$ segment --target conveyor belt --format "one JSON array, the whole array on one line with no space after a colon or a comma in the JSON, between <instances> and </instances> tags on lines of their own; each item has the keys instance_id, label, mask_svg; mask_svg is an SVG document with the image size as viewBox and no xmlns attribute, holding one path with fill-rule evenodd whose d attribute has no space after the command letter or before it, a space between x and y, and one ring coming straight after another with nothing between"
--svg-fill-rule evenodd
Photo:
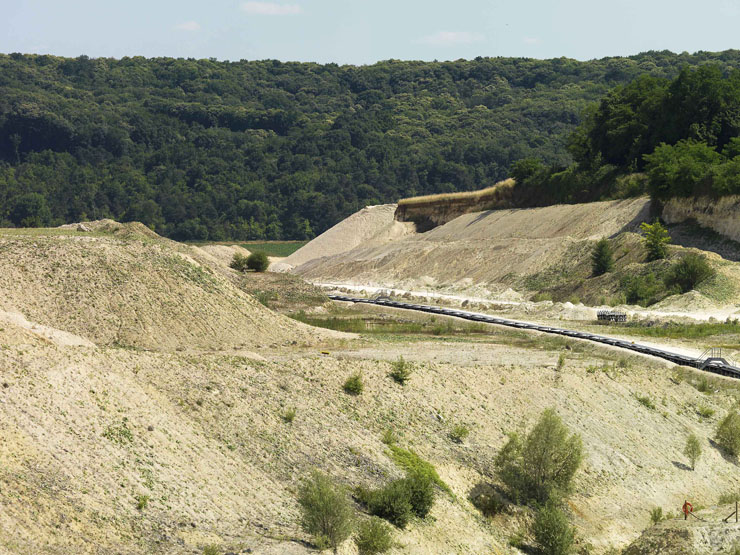
<instances>
[{"instance_id":1,"label":"conveyor belt","mask_svg":"<svg viewBox=\"0 0 740 555\"><path fill-rule=\"evenodd\" d=\"M484 314L443 307L415 304L385 299L369 299L357 298L339 295L328 295L331 300L378 305L456 317L469 320L560 335L597 342L664 359L679 365L694 367L709 372L738 379L740 379L740 367L713 361L707 364L701 358L695 358L665 350L624 340L587 332L578 331L497 317Z\"/></svg>"}]
</instances>

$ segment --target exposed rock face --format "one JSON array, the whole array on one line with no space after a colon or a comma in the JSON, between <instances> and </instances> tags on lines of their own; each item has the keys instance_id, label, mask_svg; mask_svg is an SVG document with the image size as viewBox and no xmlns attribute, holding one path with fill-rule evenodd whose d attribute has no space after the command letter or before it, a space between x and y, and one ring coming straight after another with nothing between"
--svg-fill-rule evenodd
<instances>
[{"instance_id":1,"label":"exposed rock face","mask_svg":"<svg viewBox=\"0 0 740 555\"><path fill-rule=\"evenodd\" d=\"M670 224L680 223L689 220L695 220L703 227L709 228L736 241L740 241L740 196L727 196L716 199L708 197L686 198L673 198L666 202L662 214L663 219Z\"/></svg>"}]
</instances>

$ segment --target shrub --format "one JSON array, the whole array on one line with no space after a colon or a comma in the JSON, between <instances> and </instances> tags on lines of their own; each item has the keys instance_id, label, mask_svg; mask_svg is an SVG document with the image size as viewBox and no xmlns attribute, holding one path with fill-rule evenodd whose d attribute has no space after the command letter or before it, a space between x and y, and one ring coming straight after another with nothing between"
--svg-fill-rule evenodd
<instances>
[{"instance_id":1,"label":"shrub","mask_svg":"<svg viewBox=\"0 0 740 555\"><path fill-rule=\"evenodd\" d=\"M150 496L141 494L136 496L137 504L137 509L140 511L144 510L148 505L150 498Z\"/></svg>"},{"instance_id":2,"label":"shrub","mask_svg":"<svg viewBox=\"0 0 740 555\"><path fill-rule=\"evenodd\" d=\"M656 507L651 510L650 515L650 519L652 524L655 525L660 522L663 518L663 511L661 507Z\"/></svg>"},{"instance_id":3,"label":"shrub","mask_svg":"<svg viewBox=\"0 0 740 555\"><path fill-rule=\"evenodd\" d=\"M394 480L382 488L375 490L358 490L358 497L366 506L369 513L387 520L399 528L404 528L408 523L411 517L415 515L421 518L425 518L433 506L435 494L433 479L421 473L409 472L405 478Z\"/></svg>"},{"instance_id":4,"label":"shrub","mask_svg":"<svg viewBox=\"0 0 740 555\"><path fill-rule=\"evenodd\" d=\"M302 485L299 494L298 500L301 510L301 525L304 530L313 536L315 545L320 548L329 548L335 549L352 533L353 523L353 511L349 500L344 490L334 485L330 478L318 472L314 472L311 478Z\"/></svg>"},{"instance_id":5,"label":"shrub","mask_svg":"<svg viewBox=\"0 0 740 555\"><path fill-rule=\"evenodd\" d=\"M727 504L734 503L740 500L740 493L736 492L726 492L720 495L718 503L721 504Z\"/></svg>"},{"instance_id":6,"label":"shrub","mask_svg":"<svg viewBox=\"0 0 740 555\"><path fill-rule=\"evenodd\" d=\"M609 242L606 238L602 238L595 245L591 255L592 265L592 272L594 276L599 276L611 271L614 265L613 254L611 246Z\"/></svg>"},{"instance_id":7,"label":"shrub","mask_svg":"<svg viewBox=\"0 0 740 555\"><path fill-rule=\"evenodd\" d=\"M414 451L405 449L391 444L390 449L392 458L397 465L406 471L407 474L419 474L427 477L441 489L450 494L452 493L449 487L439 476L434 466L420 457Z\"/></svg>"},{"instance_id":8,"label":"shrub","mask_svg":"<svg viewBox=\"0 0 740 555\"><path fill-rule=\"evenodd\" d=\"M574 540L574 532L572 528L569 524L566 516L563 512L554 502L550 501L538 510L533 526L533 533L535 541L540 548L542 552L548 555L566 555L572 552Z\"/></svg>"},{"instance_id":9,"label":"shrub","mask_svg":"<svg viewBox=\"0 0 740 555\"><path fill-rule=\"evenodd\" d=\"M405 361L401 355L398 360L392 363L392 369L390 375L398 384L404 385L409 379L411 375L412 371L411 365Z\"/></svg>"},{"instance_id":10,"label":"shrub","mask_svg":"<svg viewBox=\"0 0 740 555\"><path fill-rule=\"evenodd\" d=\"M292 407L282 411L280 415L284 422L288 423L292 423L296 415L296 409Z\"/></svg>"},{"instance_id":11,"label":"shrub","mask_svg":"<svg viewBox=\"0 0 740 555\"><path fill-rule=\"evenodd\" d=\"M221 551L219 547L216 545L211 544L213 545L208 545L203 548L203 555L220 555Z\"/></svg>"},{"instance_id":12,"label":"shrub","mask_svg":"<svg viewBox=\"0 0 740 555\"><path fill-rule=\"evenodd\" d=\"M684 453L690 461L692 470L694 470L696 462L700 457L702 453L702 449L701 444L699 438L693 433L688 436L684 450Z\"/></svg>"},{"instance_id":13,"label":"shrub","mask_svg":"<svg viewBox=\"0 0 740 555\"><path fill-rule=\"evenodd\" d=\"M572 479L582 460L582 442L579 435L571 434L553 409L546 409L535 426L523 440L513 433L495 459L496 473L509 490L512 498L520 502L535 501L543 502L569 492Z\"/></svg>"},{"instance_id":14,"label":"shrub","mask_svg":"<svg viewBox=\"0 0 740 555\"><path fill-rule=\"evenodd\" d=\"M703 418L709 418L715 414L715 410L711 408L704 405L699 405L697 408L697 413Z\"/></svg>"},{"instance_id":15,"label":"shrub","mask_svg":"<svg viewBox=\"0 0 740 555\"><path fill-rule=\"evenodd\" d=\"M558 359L555 370L558 372L562 371L564 368L566 360L566 355L563 353L561 353L558 358Z\"/></svg>"},{"instance_id":16,"label":"shrub","mask_svg":"<svg viewBox=\"0 0 740 555\"><path fill-rule=\"evenodd\" d=\"M539 292L532 297L532 301L535 302L552 301L553 299L552 294L548 292Z\"/></svg>"},{"instance_id":17,"label":"shrub","mask_svg":"<svg viewBox=\"0 0 740 555\"><path fill-rule=\"evenodd\" d=\"M657 260L666 258L667 252L667 245L670 241L670 237L665 227L656 219L652 225L645 222L640 224L640 228L644 234L643 239L643 243L647 251L649 260Z\"/></svg>"},{"instance_id":18,"label":"shrub","mask_svg":"<svg viewBox=\"0 0 740 555\"><path fill-rule=\"evenodd\" d=\"M386 429L383 434L381 438L382 443L386 445L390 446L394 444L398 441L398 437L392 429Z\"/></svg>"},{"instance_id":19,"label":"shrub","mask_svg":"<svg viewBox=\"0 0 740 555\"><path fill-rule=\"evenodd\" d=\"M620 281L620 287L622 288L625 299L628 304L638 304L643 306L647 306L656 302L664 298L667 293L665 290L665 285L653 272L649 272L643 275L632 275L624 276Z\"/></svg>"},{"instance_id":20,"label":"shrub","mask_svg":"<svg viewBox=\"0 0 740 555\"><path fill-rule=\"evenodd\" d=\"M461 443L467 438L469 434L469 430L466 426L461 424L456 424L449 433L450 439L456 443Z\"/></svg>"},{"instance_id":21,"label":"shrub","mask_svg":"<svg viewBox=\"0 0 740 555\"><path fill-rule=\"evenodd\" d=\"M401 529L405 528L413 514L410 499L403 480L395 480L384 487L377 490L358 490L358 496L361 502L365 504L369 513L384 519Z\"/></svg>"},{"instance_id":22,"label":"shrub","mask_svg":"<svg viewBox=\"0 0 740 555\"><path fill-rule=\"evenodd\" d=\"M504 511L507 506L505 499L494 489L490 487L486 487L483 491L478 492L474 495L471 495L471 503L486 516L494 516Z\"/></svg>"},{"instance_id":23,"label":"shrub","mask_svg":"<svg viewBox=\"0 0 740 555\"><path fill-rule=\"evenodd\" d=\"M370 555L384 553L392 547L393 543L391 530L383 521L376 517L372 517L368 520L364 521L359 525L355 541L360 555Z\"/></svg>"},{"instance_id":24,"label":"shrub","mask_svg":"<svg viewBox=\"0 0 740 555\"><path fill-rule=\"evenodd\" d=\"M733 456L740 454L740 415L734 411L730 411L722 420L718 425L715 434L715 440L720 446Z\"/></svg>"},{"instance_id":25,"label":"shrub","mask_svg":"<svg viewBox=\"0 0 740 555\"><path fill-rule=\"evenodd\" d=\"M247 257L246 263L248 269L253 270L257 272L265 272L269 265L269 261L267 255L263 252L254 252Z\"/></svg>"},{"instance_id":26,"label":"shrub","mask_svg":"<svg viewBox=\"0 0 740 555\"><path fill-rule=\"evenodd\" d=\"M235 270L241 272L246 272L248 268L247 262L248 258L244 256L239 253L235 253L230 264L230 267Z\"/></svg>"},{"instance_id":27,"label":"shrub","mask_svg":"<svg viewBox=\"0 0 740 555\"><path fill-rule=\"evenodd\" d=\"M647 395L643 396L643 395L636 394L636 398L638 402L647 408L651 410L655 410L655 405L651 398Z\"/></svg>"},{"instance_id":28,"label":"shrub","mask_svg":"<svg viewBox=\"0 0 740 555\"><path fill-rule=\"evenodd\" d=\"M707 279L715 275L715 271L711 267L703 256L692 253L685 256L678 262L672 265L664 279L667 288L677 288L683 293L690 291Z\"/></svg>"},{"instance_id":29,"label":"shrub","mask_svg":"<svg viewBox=\"0 0 740 555\"><path fill-rule=\"evenodd\" d=\"M344 391L349 394L354 395L359 395L363 392L364 386L361 373L360 372L356 372L349 377L345 382L343 386Z\"/></svg>"}]
</instances>

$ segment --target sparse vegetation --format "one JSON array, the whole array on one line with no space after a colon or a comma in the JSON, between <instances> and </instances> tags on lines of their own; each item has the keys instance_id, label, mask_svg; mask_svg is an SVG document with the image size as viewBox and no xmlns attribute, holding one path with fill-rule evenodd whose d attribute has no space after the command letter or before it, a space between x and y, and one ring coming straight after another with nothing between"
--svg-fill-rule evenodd
<instances>
[{"instance_id":1,"label":"sparse vegetation","mask_svg":"<svg viewBox=\"0 0 740 555\"><path fill-rule=\"evenodd\" d=\"M389 446L394 444L398 441L398 437L392 429L386 429L383 433L381 440L383 443Z\"/></svg>"},{"instance_id":2,"label":"sparse vegetation","mask_svg":"<svg viewBox=\"0 0 740 555\"><path fill-rule=\"evenodd\" d=\"M429 475L418 472L407 472L406 478L395 480L377 490L358 489L358 497L366 506L369 513L387 520L399 528L405 528L413 514L424 519L433 505L435 496L434 481Z\"/></svg>"},{"instance_id":3,"label":"sparse vegetation","mask_svg":"<svg viewBox=\"0 0 740 555\"><path fill-rule=\"evenodd\" d=\"M427 477L441 489L450 494L452 493L449 487L439 476L434 466L420 457L414 451L405 449L394 445L390 445L391 456L395 463L409 474L418 475Z\"/></svg>"},{"instance_id":4,"label":"sparse vegetation","mask_svg":"<svg viewBox=\"0 0 740 555\"><path fill-rule=\"evenodd\" d=\"M376 517L372 517L363 521L359 524L355 539L355 543L358 549L360 555L373 555L387 552L393 545L392 531L382 520Z\"/></svg>"},{"instance_id":5,"label":"sparse vegetation","mask_svg":"<svg viewBox=\"0 0 740 555\"><path fill-rule=\"evenodd\" d=\"M654 507L650 512L650 520L653 526L662 521L664 517L662 507Z\"/></svg>"},{"instance_id":6,"label":"sparse vegetation","mask_svg":"<svg viewBox=\"0 0 740 555\"><path fill-rule=\"evenodd\" d=\"M291 407L283 410L280 414L282 420L286 423L291 423L294 421L296 414L296 407Z\"/></svg>"},{"instance_id":7,"label":"sparse vegetation","mask_svg":"<svg viewBox=\"0 0 740 555\"><path fill-rule=\"evenodd\" d=\"M150 498L150 496L142 494L138 494L140 495L136 495L137 507L138 511L143 511L148 506Z\"/></svg>"},{"instance_id":8,"label":"sparse vegetation","mask_svg":"<svg viewBox=\"0 0 740 555\"><path fill-rule=\"evenodd\" d=\"M556 499L570 491L572 479L582 460L582 440L577 434L571 434L553 409L547 409L542 414L536 425L524 439L515 434L511 434L507 442L498 454L495 460L496 474L507 487L512 498L519 502L537 501L543 503L551 499Z\"/></svg>"},{"instance_id":9,"label":"sparse vegetation","mask_svg":"<svg viewBox=\"0 0 740 555\"><path fill-rule=\"evenodd\" d=\"M456 443L463 443L464 441L469 435L469 431L468 427L462 424L455 424L449 433L449 436L452 441Z\"/></svg>"},{"instance_id":10,"label":"sparse vegetation","mask_svg":"<svg viewBox=\"0 0 740 555\"><path fill-rule=\"evenodd\" d=\"M651 410L655 410L656 406L652 399L647 395L636 394L635 396L638 402L645 407Z\"/></svg>"},{"instance_id":11,"label":"sparse vegetation","mask_svg":"<svg viewBox=\"0 0 740 555\"><path fill-rule=\"evenodd\" d=\"M412 373L412 367L401 355L396 361L391 364L392 368L390 374L391 378L401 385L405 385L408 380L409 380Z\"/></svg>"},{"instance_id":12,"label":"sparse vegetation","mask_svg":"<svg viewBox=\"0 0 740 555\"><path fill-rule=\"evenodd\" d=\"M212 545L208 545L203 548L203 555L219 555L222 553L220 547L214 544L210 544Z\"/></svg>"},{"instance_id":13,"label":"sparse vegetation","mask_svg":"<svg viewBox=\"0 0 740 555\"><path fill-rule=\"evenodd\" d=\"M605 238L601 238L595 245L591 255L592 265L592 272L594 276L599 276L611 271L614 266L613 252L609 240Z\"/></svg>"},{"instance_id":14,"label":"sparse vegetation","mask_svg":"<svg viewBox=\"0 0 740 555\"><path fill-rule=\"evenodd\" d=\"M701 404L697 406L697 413L703 418L708 418L712 417L715 413L714 409L711 408Z\"/></svg>"},{"instance_id":15,"label":"sparse vegetation","mask_svg":"<svg viewBox=\"0 0 740 555\"><path fill-rule=\"evenodd\" d=\"M355 372L347 379L343 385L343 390L347 393L353 395L360 395L364 389L364 385L361 372Z\"/></svg>"},{"instance_id":16,"label":"sparse vegetation","mask_svg":"<svg viewBox=\"0 0 740 555\"><path fill-rule=\"evenodd\" d=\"M247 257L246 262L247 269L252 270L258 272L265 272L269 265L269 261L267 255L263 252L253 252Z\"/></svg>"},{"instance_id":17,"label":"sparse vegetation","mask_svg":"<svg viewBox=\"0 0 740 555\"><path fill-rule=\"evenodd\" d=\"M740 493L736 491L728 491L721 494L718 501L719 505L726 504L734 503L736 502L740 502Z\"/></svg>"},{"instance_id":18,"label":"sparse vegetation","mask_svg":"<svg viewBox=\"0 0 740 555\"><path fill-rule=\"evenodd\" d=\"M307 533L311 534L315 545L320 548L331 548L336 550L339 545L351 535L353 528L353 511L346 493L341 487L335 485L330 478L318 472L314 472L310 478L304 482L300 489L298 499L301 510L301 526Z\"/></svg>"},{"instance_id":19,"label":"sparse vegetation","mask_svg":"<svg viewBox=\"0 0 740 555\"><path fill-rule=\"evenodd\" d=\"M687 438L684 450L684 454L686 455L690 462L692 470L695 470L696 461L697 462L701 456L702 452L702 448L701 443L699 439L696 435L692 433Z\"/></svg>"},{"instance_id":20,"label":"sparse vegetation","mask_svg":"<svg viewBox=\"0 0 740 555\"><path fill-rule=\"evenodd\" d=\"M111 441L120 445L124 445L133 442L133 435L128 425L128 418L124 417L119 425L109 425L102 435Z\"/></svg>"},{"instance_id":21,"label":"sparse vegetation","mask_svg":"<svg viewBox=\"0 0 740 555\"><path fill-rule=\"evenodd\" d=\"M553 501L549 501L537 511L533 526L533 533L536 543L540 548L542 553L549 555L567 555L573 552L574 534L574 530L570 525L566 516L560 507Z\"/></svg>"},{"instance_id":22,"label":"sparse vegetation","mask_svg":"<svg viewBox=\"0 0 740 555\"><path fill-rule=\"evenodd\" d=\"M715 433L715 441L732 456L737 457L740 452L740 416L737 412L733 410L726 415L720 422L717 427Z\"/></svg>"}]
</instances>

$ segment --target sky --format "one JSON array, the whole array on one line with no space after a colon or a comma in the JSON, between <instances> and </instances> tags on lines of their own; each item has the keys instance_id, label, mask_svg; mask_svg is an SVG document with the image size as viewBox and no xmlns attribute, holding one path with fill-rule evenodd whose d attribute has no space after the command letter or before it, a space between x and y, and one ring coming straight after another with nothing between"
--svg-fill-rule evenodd
<instances>
[{"instance_id":1,"label":"sky","mask_svg":"<svg viewBox=\"0 0 740 555\"><path fill-rule=\"evenodd\" d=\"M674 52L718 51L740 47L740 0L288 0L0 0L0 52L38 53L72 57L84 54L92 57L157 56L251 60L269 59L362 65L390 59L413 60L441 60L470 59L480 56L508 56L542 58L568 57L581 60L634 54L650 50L670 50Z\"/></svg>"}]
</instances>

